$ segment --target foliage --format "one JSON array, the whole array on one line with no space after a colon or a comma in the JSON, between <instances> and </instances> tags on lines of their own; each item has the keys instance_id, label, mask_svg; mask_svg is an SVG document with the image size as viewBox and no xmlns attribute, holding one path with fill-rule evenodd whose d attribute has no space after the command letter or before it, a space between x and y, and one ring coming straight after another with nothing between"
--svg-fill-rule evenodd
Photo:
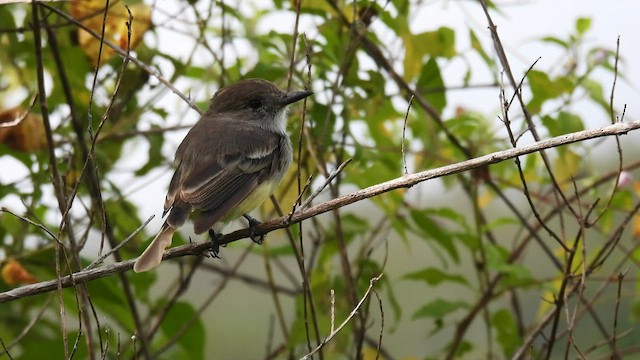
<instances>
[{"instance_id":1,"label":"foliage","mask_svg":"<svg viewBox=\"0 0 640 360\"><path fill-rule=\"evenodd\" d=\"M164 195L147 191L160 175L171 171L170 160L183 133L198 116L189 106L204 108L215 89L249 76L269 79L284 87L313 89L315 96L305 107L293 106L289 129L296 151L294 165L275 195L279 205L265 204L261 210L265 220L290 211L309 177L314 190L342 161L353 159L314 203L402 176L404 159L410 172L439 167L530 141L531 119L542 137L562 135L587 128L578 107L585 102L600 109L603 120L616 113L594 73L605 70L612 80L617 74L615 50L598 48L583 50L592 20L581 17L567 38L541 37L540 43L560 48L568 65L556 71L535 66L525 74L522 109L511 86L501 90L499 78L503 67L494 55L490 35L438 26L423 32L411 31L411 14L426 3L310 1L294 2L275 1L264 8L249 2L238 8L223 2L166 2L112 1L106 17L102 3L0 5L0 124L25 116L20 125L0 128L0 232L2 264L0 291L77 272L133 233L144 222L140 207ZM619 187L619 172L596 172L589 156L599 147L586 142L444 178L437 192L427 186L390 192L290 227L284 240L274 232L260 249L243 241L223 249L223 260L191 256L172 261L171 272L114 275L48 294L19 298L1 306L0 337L13 358L73 357L206 359L232 355L213 345L215 331L231 333L237 343L250 336L251 348L221 343L243 355L270 358L299 358L317 346L336 325L353 315L347 326L322 351L319 358L440 357L510 358L519 351L532 355L609 353L613 356L638 343L638 285L634 282L638 260L638 189ZM492 93L506 92L500 119L449 103L454 81L473 88L476 72L490 73ZM233 325L215 320L238 306L263 308L257 298L266 291L270 320L261 325L238 310ZM137 257L154 230L139 234L113 256L115 262ZM220 300L228 283L249 286L241 299ZM467 64L466 72L452 82L442 70L456 61ZM385 273L356 315L351 314L373 278ZM594 322L600 325L598 337L582 330ZM293 37L293 23L299 10L301 35ZM105 20L107 46L86 30L100 35ZM409 333L415 343L404 349L398 345ZM470 324L482 328L483 336L471 336ZM458 42L467 36L471 47L463 50ZM122 61L127 51L140 62ZM442 197L442 192L457 195L457 202ZM476 57L485 67L469 66ZM623 164L628 172L640 164ZM40 27L34 27L34 7ZM181 101L172 91L186 94ZM632 223L635 232L623 232Z\"/></svg>"}]
</instances>

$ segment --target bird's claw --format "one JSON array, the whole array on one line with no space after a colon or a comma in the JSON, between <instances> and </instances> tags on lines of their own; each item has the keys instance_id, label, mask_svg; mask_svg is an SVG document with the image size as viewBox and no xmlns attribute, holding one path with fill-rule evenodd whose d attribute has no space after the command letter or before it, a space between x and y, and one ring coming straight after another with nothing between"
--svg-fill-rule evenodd
<instances>
[{"instance_id":1,"label":"bird's claw","mask_svg":"<svg viewBox=\"0 0 640 360\"><path fill-rule=\"evenodd\" d=\"M211 242L210 253L213 258L220 258L219 254L221 245L220 246L219 241L224 236L220 233L216 233L212 228L208 232L211 238Z\"/></svg>"},{"instance_id":2,"label":"bird's claw","mask_svg":"<svg viewBox=\"0 0 640 360\"><path fill-rule=\"evenodd\" d=\"M255 227L261 224L261 222L247 214L244 214L243 217L248 221L250 234L249 235L249 236L253 242L260 245L263 243L265 236L264 234L256 235L255 232L256 231Z\"/></svg>"}]
</instances>

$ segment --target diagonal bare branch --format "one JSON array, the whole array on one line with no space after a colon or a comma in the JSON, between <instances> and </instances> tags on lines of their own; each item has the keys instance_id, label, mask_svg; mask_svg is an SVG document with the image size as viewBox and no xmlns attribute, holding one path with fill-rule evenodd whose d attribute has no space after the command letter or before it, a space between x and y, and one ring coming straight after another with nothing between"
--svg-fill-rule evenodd
<instances>
[{"instance_id":1,"label":"diagonal bare branch","mask_svg":"<svg viewBox=\"0 0 640 360\"><path fill-rule=\"evenodd\" d=\"M403 188L409 188L425 181L458 173L512 159L516 157L538 152L542 150L602 137L623 135L640 128L640 121L620 123L600 128L571 133L547 139L517 148L513 148L488 154L465 161L396 178L319 204L307 209L299 210L291 215L285 215L257 226L253 232L257 235L266 234L274 230L284 228L320 214L380 195L393 190ZM82 271L60 278L61 287L69 287L79 283L83 283L130 270L133 266L135 258L117 263L86 271ZM55 290L57 281L52 280L25 286L0 293L0 303L3 303L46 292ZM199 255L210 249L210 242L187 244L170 249L164 254L163 260L182 257L188 255ZM220 245L227 244L240 239L249 237L249 229L242 229L226 235L218 241Z\"/></svg>"}]
</instances>

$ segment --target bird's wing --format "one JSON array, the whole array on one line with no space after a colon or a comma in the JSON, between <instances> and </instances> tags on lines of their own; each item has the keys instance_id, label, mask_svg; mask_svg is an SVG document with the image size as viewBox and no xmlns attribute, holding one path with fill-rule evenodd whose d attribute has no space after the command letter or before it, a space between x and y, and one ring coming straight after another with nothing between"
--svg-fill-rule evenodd
<instances>
[{"instance_id":1,"label":"bird's wing","mask_svg":"<svg viewBox=\"0 0 640 360\"><path fill-rule=\"evenodd\" d=\"M179 164L170 185L165 208L173 206L168 222L173 216L176 223L183 223L192 209L202 210L201 216L195 223L196 233L204 232L244 200L266 179L274 172L280 151L281 135L256 127L228 124L222 128L213 126L199 126L201 120L189 133L178 150L176 157ZM243 138L237 139L238 133Z\"/></svg>"}]
</instances>

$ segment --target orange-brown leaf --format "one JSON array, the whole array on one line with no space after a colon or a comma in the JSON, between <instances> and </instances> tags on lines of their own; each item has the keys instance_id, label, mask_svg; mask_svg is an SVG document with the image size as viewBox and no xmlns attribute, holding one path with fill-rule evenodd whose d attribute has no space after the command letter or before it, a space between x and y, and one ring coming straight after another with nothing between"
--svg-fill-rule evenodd
<instances>
[{"instance_id":1,"label":"orange-brown leaf","mask_svg":"<svg viewBox=\"0 0 640 360\"><path fill-rule=\"evenodd\" d=\"M34 114L21 107L18 107L0 111L0 124L7 124L16 123L15 125L4 127L0 127L0 142L6 145L13 150L28 152L40 149L46 146L46 137L41 117Z\"/></svg>"},{"instance_id":2,"label":"orange-brown leaf","mask_svg":"<svg viewBox=\"0 0 640 360\"><path fill-rule=\"evenodd\" d=\"M7 285L14 286L20 284L31 284L37 281L35 277L27 270L23 267L21 263L13 259L9 259L4 265L1 272L3 280Z\"/></svg>"},{"instance_id":3,"label":"orange-brown leaf","mask_svg":"<svg viewBox=\"0 0 640 360\"><path fill-rule=\"evenodd\" d=\"M633 228L632 233L634 237L636 237L640 236L640 215L636 214L634 217L633 222Z\"/></svg>"}]
</instances>

